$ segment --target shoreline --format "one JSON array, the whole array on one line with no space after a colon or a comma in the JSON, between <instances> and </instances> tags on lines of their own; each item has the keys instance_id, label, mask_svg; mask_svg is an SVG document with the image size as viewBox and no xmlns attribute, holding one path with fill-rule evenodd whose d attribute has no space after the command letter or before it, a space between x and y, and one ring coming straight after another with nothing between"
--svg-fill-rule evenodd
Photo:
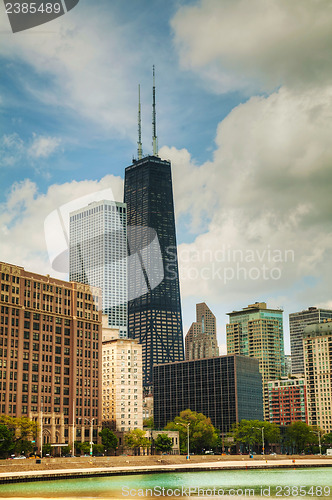
<instances>
[{"instance_id":1,"label":"shoreline","mask_svg":"<svg viewBox=\"0 0 332 500\"><path fill-rule=\"evenodd\" d=\"M40 481L50 481L54 480L98 477L164 473L233 470L276 469L288 469L322 467L332 467L332 457L311 457L299 456L267 458L259 457L252 459L244 458L243 456L221 457L217 459L215 457L195 456L195 460L185 461L185 456L155 456L151 457L102 457L102 460L87 459L82 463L82 459L47 459L41 464L26 460L24 464L8 464L7 460L0 462L0 484ZM109 461L105 467L105 459ZM120 465L115 462L122 462ZM144 464L147 461L151 463ZM123 460L115 460L120 458Z\"/></svg>"}]
</instances>

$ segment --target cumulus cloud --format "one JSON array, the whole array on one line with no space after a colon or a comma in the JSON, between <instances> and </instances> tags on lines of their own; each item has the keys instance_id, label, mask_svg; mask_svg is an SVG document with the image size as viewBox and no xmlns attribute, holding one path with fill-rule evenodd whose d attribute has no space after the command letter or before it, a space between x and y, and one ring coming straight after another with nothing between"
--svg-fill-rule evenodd
<instances>
[{"instance_id":1,"label":"cumulus cloud","mask_svg":"<svg viewBox=\"0 0 332 500\"><path fill-rule=\"evenodd\" d=\"M272 0L268 2L262 0L201 0L195 4L181 7L172 19L175 43L180 55L180 60L183 67L193 70L212 85L215 91L223 92L236 89L247 90L270 90L282 84L298 86L316 84L318 74L321 84L331 81L332 72L332 33L330 28L332 21L332 3L328 0Z\"/></svg>"},{"instance_id":2,"label":"cumulus cloud","mask_svg":"<svg viewBox=\"0 0 332 500\"><path fill-rule=\"evenodd\" d=\"M172 160L176 208L179 218L192 214L192 230L196 230L198 220L205 224L193 242L180 245L179 252L183 295L202 297L213 301L238 300L263 294L270 297L296 295L310 304L315 300L326 302L330 296L332 242L331 225L332 203L330 193L332 178L332 149L330 141L332 102L332 88L326 87L317 92L312 89L299 91L293 89L283 88L267 97L254 97L237 107L219 124L216 136L216 147L212 161L199 165L195 164L187 151L173 148L162 148L161 155Z\"/></svg>"},{"instance_id":3,"label":"cumulus cloud","mask_svg":"<svg viewBox=\"0 0 332 500\"><path fill-rule=\"evenodd\" d=\"M74 181L63 184L54 184L50 186L45 194L39 192L36 184L27 179L14 184L5 202L0 205L0 250L1 260L10 263L23 266L27 269L42 274L48 274L61 279L67 279L64 275L53 270L49 259L45 241L44 228L44 222L47 216L54 210L69 202L90 194L109 188L113 193L115 200L122 200L123 184L122 178L108 175L98 181L87 180L78 182Z\"/></svg>"},{"instance_id":4,"label":"cumulus cloud","mask_svg":"<svg viewBox=\"0 0 332 500\"><path fill-rule=\"evenodd\" d=\"M0 45L0 55L12 61L23 61L34 71L33 78L20 79L20 84L37 99L47 105L71 111L109 130L115 131L121 136L127 135L135 121L135 114L126 111L136 109L136 94L133 90L131 71L139 65L139 56L128 48L128 32L124 32L123 27L119 27L108 8L106 16L101 9L86 5L84 9L76 8L74 15L69 14L52 21L49 26L49 31L45 32L45 26L36 27L30 32L23 32L11 38L10 43ZM47 78L48 84L43 86L35 84L35 75ZM0 21L0 27L4 32L8 27L8 21L3 15Z\"/></svg>"}]
</instances>

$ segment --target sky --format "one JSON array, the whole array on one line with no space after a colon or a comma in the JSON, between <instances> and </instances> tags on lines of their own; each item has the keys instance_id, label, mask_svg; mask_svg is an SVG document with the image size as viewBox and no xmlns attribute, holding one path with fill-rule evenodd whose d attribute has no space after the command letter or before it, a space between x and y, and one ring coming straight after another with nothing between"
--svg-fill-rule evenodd
<instances>
[{"instance_id":1,"label":"sky","mask_svg":"<svg viewBox=\"0 0 332 500\"><path fill-rule=\"evenodd\" d=\"M13 34L2 3L0 15L0 260L22 266L29 270L65 279L65 275L51 268L44 234L44 221L52 211L72 201L104 189L111 189L115 199L122 201L124 170L137 155L137 87L141 84L143 153L151 155L151 107L152 65L156 65L157 125L160 158L171 160L177 228L184 334L195 319L195 303L205 301L217 317L219 343L225 353L227 313L264 300L270 308L284 308L285 332L285 351L289 352L288 314L312 306L331 307L332 249L331 218L332 114L332 3L328 0L171 0L99 0L95 2L80 1L76 7L61 17L41 26Z\"/></svg>"}]
</instances>

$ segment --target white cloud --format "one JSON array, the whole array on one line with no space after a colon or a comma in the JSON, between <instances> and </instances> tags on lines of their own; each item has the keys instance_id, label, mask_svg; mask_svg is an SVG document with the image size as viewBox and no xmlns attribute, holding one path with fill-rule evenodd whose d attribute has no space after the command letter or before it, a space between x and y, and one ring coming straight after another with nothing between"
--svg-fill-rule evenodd
<instances>
[{"instance_id":1,"label":"white cloud","mask_svg":"<svg viewBox=\"0 0 332 500\"><path fill-rule=\"evenodd\" d=\"M60 144L60 139L54 137L44 136L39 136L34 133L33 135L33 139L32 143L28 149L28 154L32 157L37 159L40 158L46 158L53 154L56 151Z\"/></svg>"},{"instance_id":2,"label":"white cloud","mask_svg":"<svg viewBox=\"0 0 332 500\"><path fill-rule=\"evenodd\" d=\"M216 302L247 301L249 297L266 295L272 298L278 295L287 296L290 303L296 297L308 303L330 301L332 241L331 223L332 203L330 194L332 154L330 138L332 101L332 88L314 89L299 91L283 88L266 98L255 97L234 109L219 125L216 137L216 148L213 160L199 166L193 163L187 151L173 148L162 148L161 156L172 159L175 197L178 216L192 214L194 231L198 222L205 224L193 242L180 245L179 250L183 297L195 296Z\"/></svg>"},{"instance_id":3,"label":"white cloud","mask_svg":"<svg viewBox=\"0 0 332 500\"><path fill-rule=\"evenodd\" d=\"M10 43L0 45L0 54L12 61L22 61L33 69L34 75L30 79L28 74L19 83L35 97L46 105L55 106L59 109L71 110L83 118L88 119L110 131L116 131L119 136L124 136L129 133L135 134L135 128L136 88L132 76L139 67L143 55L133 51L129 46L130 30L126 31L122 26L117 25L109 7L106 12L92 5L87 4L49 23L47 32L43 25L34 29L11 36ZM43 86L35 84L35 74L49 79L50 83ZM2 15L2 25L0 19L0 29L8 29L6 17Z\"/></svg>"},{"instance_id":4,"label":"white cloud","mask_svg":"<svg viewBox=\"0 0 332 500\"><path fill-rule=\"evenodd\" d=\"M322 84L330 81L332 74L332 56L331 51L332 33L330 28L332 21L332 3L328 0L250 0L199 0L196 4L182 7L176 13L172 21L176 46L179 52L182 66L195 71L205 81L209 81L215 91L221 92L238 89L251 89L270 90L281 84L300 86L317 82L317 76Z\"/></svg>"},{"instance_id":5,"label":"white cloud","mask_svg":"<svg viewBox=\"0 0 332 500\"><path fill-rule=\"evenodd\" d=\"M21 158L24 151L24 143L17 133L10 134L4 135L0 139L0 167L10 167L17 163Z\"/></svg>"},{"instance_id":6,"label":"white cloud","mask_svg":"<svg viewBox=\"0 0 332 500\"><path fill-rule=\"evenodd\" d=\"M72 182L59 185L55 184L50 186L46 194L38 192L36 184L27 179L13 185L6 202L0 205L0 253L2 261L23 266L28 270L42 274L48 274L65 280L65 275L55 272L51 267L46 248L44 232L44 220L54 210L64 204L81 197L101 190L111 188L115 200L122 200L123 184L122 179L111 175L107 175L99 181L90 181Z\"/></svg>"}]
</instances>

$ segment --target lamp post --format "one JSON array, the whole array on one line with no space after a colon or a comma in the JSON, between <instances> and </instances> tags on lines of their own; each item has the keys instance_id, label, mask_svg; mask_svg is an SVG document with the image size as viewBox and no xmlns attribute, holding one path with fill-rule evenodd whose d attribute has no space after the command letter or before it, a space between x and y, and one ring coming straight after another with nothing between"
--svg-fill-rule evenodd
<instances>
[{"instance_id":1,"label":"lamp post","mask_svg":"<svg viewBox=\"0 0 332 500\"><path fill-rule=\"evenodd\" d=\"M322 455L321 442L321 440L320 431L315 431L313 430L310 432L314 433L318 435L319 447L320 452L320 456Z\"/></svg>"},{"instance_id":2,"label":"lamp post","mask_svg":"<svg viewBox=\"0 0 332 500\"><path fill-rule=\"evenodd\" d=\"M41 444L40 448L41 452L41 459L43 456L43 396L41 396Z\"/></svg>"},{"instance_id":3,"label":"lamp post","mask_svg":"<svg viewBox=\"0 0 332 500\"><path fill-rule=\"evenodd\" d=\"M89 422L90 422L90 456L92 456L93 452L93 424L94 418L90 419L92 420L86 419L85 420Z\"/></svg>"},{"instance_id":4,"label":"lamp post","mask_svg":"<svg viewBox=\"0 0 332 500\"><path fill-rule=\"evenodd\" d=\"M187 460L191 459L190 458L190 449L189 432L190 422L186 424L182 423L176 423L176 425L182 425L186 427L187 429Z\"/></svg>"},{"instance_id":5,"label":"lamp post","mask_svg":"<svg viewBox=\"0 0 332 500\"><path fill-rule=\"evenodd\" d=\"M75 455L75 451L74 453L75 447L75 400L73 397L73 407L72 424L72 457L76 456Z\"/></svg>"},{"instance_id":6,"label":"lamp post","mask_svg":"<svg viewBox=\"0 0 332 500\"><path fill-rule=\"evenodd\" d=\"M264 437L264 429L263 425L260 429L260 427L252 427L252 429L256 429L261 430L262 436L262 454L265 455Z\"/></svg>"}]
</instances>

